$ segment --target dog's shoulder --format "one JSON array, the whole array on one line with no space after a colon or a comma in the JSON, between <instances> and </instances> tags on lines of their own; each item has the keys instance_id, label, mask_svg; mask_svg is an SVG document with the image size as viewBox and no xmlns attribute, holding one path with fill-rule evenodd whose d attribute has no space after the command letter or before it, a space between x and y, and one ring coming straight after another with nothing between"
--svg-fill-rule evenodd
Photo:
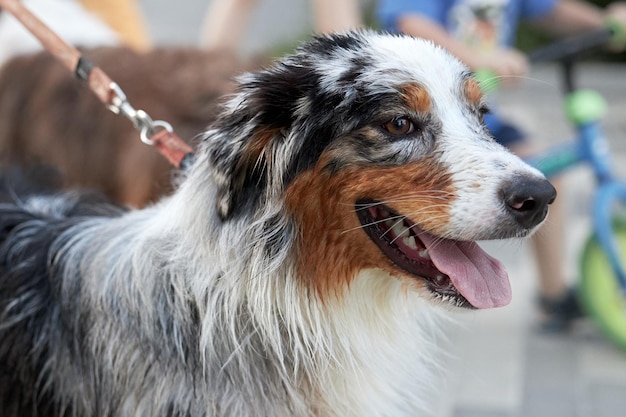
<instances>
[{"instance_id":1,"label":"dog's shoulder","mask_svg":"<svg viewBox=\"0 0 626 417\"><path fill-rule=\"evenodd\" d=\"M32 188L27 184L3 175L0 179L0 314L4 314L1 298L13 298L20 285L27 286L32 285L39 280L43 283L51 273L50 268L56 252L63 246L65 232L71 228L76 227L95 218L107 218L120 216L128 210L110 203L101 193L86 191L59 192L37 189L35 193L31 193Z\"/></svg>"},{"instance_id":2,"label":"dog's shoulder","mask_svg":"<svg viewBox=\"0 0 626 417\"><path fill-rule=\"evenodd\" d=\"M53 246L66 230L95 217L118 217L127 210L111 203L100 193L88 191L57 192L52 188L31 181L12 174L3 174L0 178L0 280L4 286L8 276L19 272L24 275L33 276L37 268L47 268Z\"/></svg>"},{"instance_id":3,"label":"dog's shoulder","mask_svg":"<svg viewBox=\"0 0 626 417\"><path fill-rule=\"evenodd\" d=\"M17 194L10 189L3 189L0 193L0 270L5 269L13 262L19 262L13 258L20 253L32 255L33 254L48 254L51 245L67 229L96 217L116 217L128 211L124 208L113 204L99 193L91 192L72 192L26 195ZM25 247L29 250L16 251L16 247Z\"/></svg>"},{"instance_id":4,"label":"dog's shoulder","mask_svg":"<svg viewBox=\"0 0 626 417\"><path fill-rule=\"evenodd\" d=\"M7 185L6 177L2 177L0 191L0 375L0 403L0 408L10 415L27 415L35 406L44 412L40 415L56 415L54 405L39 397L36 387L41 370L49 359L49 351L54 340L74 340L62 335L67 326L57 322L61 315L61 275L55 271L56 257L68 238L66 231L90 219L120 215L126 210L105 202L103 197L92 192L80 193L76 192L66 193L30 194L24 190L31 187L13 181L11 187ZM7 377L19 374L19 378ZM66 284L64 291L69 291Z\"/></svg>"}]
</instances>

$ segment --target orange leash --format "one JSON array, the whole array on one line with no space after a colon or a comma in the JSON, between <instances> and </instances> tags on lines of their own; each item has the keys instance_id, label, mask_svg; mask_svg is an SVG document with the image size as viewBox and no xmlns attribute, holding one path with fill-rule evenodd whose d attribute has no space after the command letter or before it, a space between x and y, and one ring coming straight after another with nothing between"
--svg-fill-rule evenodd
<instances>
[{"instance_id":1,"label":"orange leash","mask_svg":"<svg viewBox=\"0 0 626 417\"><path fill-rule=\"evenodd\" d=\"M11 14L19 21L38 39L45 49L53 55L79 79L87 84L99 99L113 112L124 116L132 122L134 126L140 133L140 137L143 142L153 146L177 168L185 169L193 158L193 149L175 134L170 124L163 121L153 121L145 111L134 109L119 86L113 81L101 70L80 54L76 48L68 44L17 0L0 0L0 8Z\"/></svg>"}]
</instances>

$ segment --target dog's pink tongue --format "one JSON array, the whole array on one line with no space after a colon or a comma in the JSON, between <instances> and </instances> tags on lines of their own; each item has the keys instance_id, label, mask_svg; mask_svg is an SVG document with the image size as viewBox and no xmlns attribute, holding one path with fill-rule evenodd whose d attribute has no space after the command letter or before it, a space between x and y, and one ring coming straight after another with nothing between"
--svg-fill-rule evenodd
<instances>
[{"instance_id":1,"label":"dog's pink tongue","mask_svg":"<svg viewBox=\"0 0 626 417\"><path fill-rule=\"evenodd\" d=\"M448 276L458 291L476 308L487 308L500 307L508 304L511 300L511 289L508 276L502 264L482 250L476 242L466 242L435 238L427 233L420 233L419 237L427 248L432 261L439 270Z\"/></svg>"}]
</instances>

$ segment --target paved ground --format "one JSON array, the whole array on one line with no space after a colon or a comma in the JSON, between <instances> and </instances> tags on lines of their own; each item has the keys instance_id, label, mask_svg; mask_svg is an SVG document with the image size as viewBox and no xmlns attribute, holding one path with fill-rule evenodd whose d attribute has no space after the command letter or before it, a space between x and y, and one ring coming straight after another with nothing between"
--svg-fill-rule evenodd
<instances>
[{"instance_id":1,"label":"paved ground","mask_svg":"<svg viewBox=\"0 0 626 417\"><path fill-rule=\"evenodd\" d=\"M454 371L447 390L443 391L435 415L443 417L622 417L626 414L626 353L618 352L599 335L592 324L583 322L573 333L561 336L542 335L536 329L537 318L534 306L534 266L526 243L509 242L487 244L488 250L507 264L514 289L514 302L502 310L463 314L448 341L452 355L444 359ZM528 80L517 90L504 92L501 102L508 112L546 142L569 138L571 133L561 115L558 77L554 68L537 68ZM606 127L621 172L626 173L626 66L583 66L580 72L582 85L600 90L611 104ZM305 0L265 0L258 18L253 19L245 51L255 51L273 43L286 41L305 32L308 24ZM165 0L142 0L156 42L167 44L195 44L206 5L202 0L186 0L171 8L172 2ZM588 215L592 181L586 170L576 170L567 177L568 190L559 197L567 200L569 233L567 244L567 268L573 280L576 276L577 253L589 226Z\"/></svg>"}]
</instances>

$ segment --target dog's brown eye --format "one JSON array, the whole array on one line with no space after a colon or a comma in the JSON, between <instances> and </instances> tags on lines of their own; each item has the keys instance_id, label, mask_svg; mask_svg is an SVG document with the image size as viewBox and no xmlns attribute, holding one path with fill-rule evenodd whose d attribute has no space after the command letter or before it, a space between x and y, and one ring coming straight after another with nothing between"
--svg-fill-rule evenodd
<instances>
[{"instance_id":1,"label":"dog's brown eye","mask_svg":"<svg viewBox=\"0 0 626 417\"><path fill-rule=\"evenodd\" d=\"M415 131L415 126L413 122L409 118L405 117L397 117L388 122L383 125L383 128L389 133L393 135L400 136L406 135L411 133Z\"/></svg>"}]
</instances>

